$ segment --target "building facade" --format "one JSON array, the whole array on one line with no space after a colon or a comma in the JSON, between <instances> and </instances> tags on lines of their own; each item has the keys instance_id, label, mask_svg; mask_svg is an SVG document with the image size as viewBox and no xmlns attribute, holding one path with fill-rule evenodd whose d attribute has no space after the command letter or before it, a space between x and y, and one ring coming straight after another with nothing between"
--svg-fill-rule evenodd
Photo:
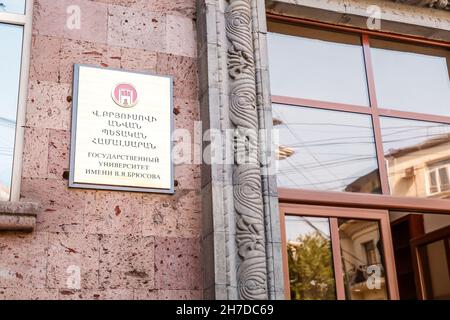
<instances>
[{"instance_id":1,"label":"building facade","mask_svg":"<svg viewBox=\"0 0 450 320\"><path fill-rule=\"evenodd\" d=\"M450 144L450 5L449 1L264 0L56 0L4 0L0 7L0 33L6 44L0 54L0 290L2 299L291 299L295 300L450 299ZM174 192L72 187L75 107L79 107L76 65L170 77L174 83L170 95L172 101L172 156ZM144 95L128 83L106 100L127 109ZM86 131L95 130L95 125L84 127Z\"/></svg>"}]
</instances>

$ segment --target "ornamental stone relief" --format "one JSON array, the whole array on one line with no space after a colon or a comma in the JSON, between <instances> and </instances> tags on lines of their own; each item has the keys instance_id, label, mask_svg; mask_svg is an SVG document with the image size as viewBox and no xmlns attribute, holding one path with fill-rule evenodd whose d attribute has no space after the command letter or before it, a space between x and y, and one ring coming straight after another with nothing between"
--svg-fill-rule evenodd
<instances>
[{"instance_id":1,"label":"ornamental stone relief","mask_svg":"<svg viewBox=\"0 0 450 320\"><path fill-rule=\"evenodd\" d=\"M258 155L258 114L256 106L256 86L252 31L251 0L230 0L226 15L226 34L229 44L227 59L227 65L230 81L230 119L235 128L234 139L234 146L235 165L233 171L233 192L236 215L236 239L239 256L241 260L238 264L237 277L239 299L247 300L268 299L264 218L260 170Z\"/></svg>"}]
</instances>

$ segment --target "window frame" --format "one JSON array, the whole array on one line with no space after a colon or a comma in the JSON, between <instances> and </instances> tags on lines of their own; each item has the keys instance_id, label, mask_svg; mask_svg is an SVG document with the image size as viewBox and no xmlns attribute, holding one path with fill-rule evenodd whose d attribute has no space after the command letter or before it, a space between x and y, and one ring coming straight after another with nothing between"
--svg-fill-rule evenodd
<instances>
[{"instance_id":1,"label":"window frame","mask_svg":"<svg viewBox=\"0 0 450 320\"><path fill-rule=\"evenodd\" d=\"M25 13L21 14L4 12L0 12L0 23L21 26L23 27L23 32L22 51L18 98L17 109L17 113L13 157L13 163L11 180L10 195L9 201L18 201L20 198L20 191L22 172L22 167L24 144L24 134L26 115L26 108L28 92L28 88L31 48L33 10L34 0L25 0Z\"/></svg>"},{"instance_id":2,"label":"window frame","mask_svg":"<svg viewBox=\"0 0 450 320\"><path fill-rule=\"evenodd\" d=\"M447 177L449 177L450 179L450 164L443 164L441 165L428 167L426 171L426 180L427 184L426 186L428 195L433 196L439 194L443 192L449 192L450 190L450 189L446 190L442 190L442 186L440 173L439 170L444 169L445 169L447 173ZM435 174L437 191L435 192L431 192L431 178L430 176L433 171Z\"/></svg>"},{"instance_id":3,"label":"window frame","mask_svg":"<svg viewBox=\"0 0 450 320\"><path fill-rule=\"evenodd\" d=\"M432 293L429 286L430 280L426 278L429 275L428 262L422 259L425 246L440 241L444 241L448 271L450 277L450 246L449 242L450 234L450 226L445 227L412 239L410 244L413 262L413 266L416 282L417 290L417 294L420 300L432 299ZM425 261L425 265L421 264Z\"/></svg>"},{"instance_id":4,"label":"window frame","mask_svg":"<svg viewBox=\"0 0 450 320\"><path fill-rule=\"evenodd\" d=\"M353 208L345 208L329 206L313 206L300 204L280 203L279 210L281 226L281 241L284 247L287 242L286 238L285 221L285 216L300 216L323 217L330 218L331 245L336 291L336 300L346 300L344 280L343 275L338 223L337 219L342 218L368 220L376 220L379 224L380 236L383 242L383 246L385 265L386 289L388 296L388 300L399 300L399 295L394 256L392 237L390 229L389 212L386 210L380 210ZM288 259L286 250L282 250L283 269L284 273L285 299L290 301L290 285L289 276Z\"/></svg>"},{"instance_id":5,"label":"window frame","mask_svg":"<svg viewBox=\"0 0 450 320\"><path fill-rule=\"evenodd\" d=\"M328 30L358 34L361 39L361 46L363 51L370 103L370 107L290 97L271 95L271 103L322 109L371 115L372 119L382 194L381 195L373 194L321 191L290 188L278 188L280 202L290 202L310 204L321 204L337 206L362 207L366 208L395 210L422 211L442 213L448 213L449 200L441 199L420 198L390 195L389 178L384 154L380 118L382 116L412 120L435 122L450 124L450 117L421 113L401 111L379 107L376 94L375 81L370 49L370 37L374 36L378 38L408 42L413 44L428 45L450 49L450 42L446 42L396 34L390 34L378 31L336 25L309 20L267 13L267 21L322 28Z\"/></svg>"}]
</instances>

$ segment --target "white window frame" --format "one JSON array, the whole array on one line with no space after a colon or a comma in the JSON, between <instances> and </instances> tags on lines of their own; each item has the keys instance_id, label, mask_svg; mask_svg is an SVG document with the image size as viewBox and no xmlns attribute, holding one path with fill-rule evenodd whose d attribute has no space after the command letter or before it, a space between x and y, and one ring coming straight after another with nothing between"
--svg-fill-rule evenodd
<instances>
[{"instance_id":1,"label":"white window frame","mask_svg":"<svg viewBox=\"0 0 450 320\"><path fill-rule=\"evenodd\" d=\"M22 167L24 143L24 131L26 115L26 109L28 90L29 73L32 30L33 4L34 0L26 0L25 14L19 14L3 12L0 12L0 23L16 25L23 27L23 39L20 77L17 110L16 128L13 158L13 163L11 184L10 197L10 201L19 201L20 197L20 191L22 172Z\"/></svg>"},{"instance_id":2,"label":"white window frame","mask_svg":"<svg viewBox=\"0 0 450 320\"><path fill-rule=\"evenodd\" d=\"M441 164L443 165L435 166L430 166L426 171L427 190L426 190L428 195L434 195L438 194L442 192L448 192L449 190L442 191L441 188L442 184L441 183L439 172L440 169L444 168L447 170L447 174L450 179L450 164ZM431 181L430 174L431 172L435 172L437 185L436 186L438 190L436 191L438 192L431 192L430 187L431 189Z\"/></svg>"}]
</instances>

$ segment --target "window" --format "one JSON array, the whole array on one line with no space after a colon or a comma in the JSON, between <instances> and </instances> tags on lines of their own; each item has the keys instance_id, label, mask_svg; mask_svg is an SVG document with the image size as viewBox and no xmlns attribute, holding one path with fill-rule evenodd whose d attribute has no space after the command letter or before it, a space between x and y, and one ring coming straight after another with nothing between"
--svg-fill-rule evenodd
<instances>
[{"instance_id":1,"label":"window","mask_svg":"<svg viewBox=\"0 0 450 320\"><path fill-rule=\"evenodd\" d=\"M280 16L268 13L268 51L273 121L276 131L278 164L277 179L281 218L285 276L286 297L297 300L323 299L360 300L408 299L416 297L416 289L426 284L421 298L449 298L448 286L450 246L448 234L431 248L418 249L418 271L414 271L410 241L433 229L447 225L450 194L450 43L407 37ZM437 213L421 220L408 213L422 211ZM424 262L427 254L435 254L429 262Z\"/></svg>"},{"instance_id":2,"label":"window","mask_svg":"<svg viewBox=\"0 0 450 320\"><path fill-rule=\"evenodd\" d=\"M365 252L366 260L367 265L376 265L378 262L376 250L375 246L374 241L369 241L362 244L363 247Z\"/></svg>"},{"instance_id":3,"label":"window","mask_svg":"<svg viewBox=\"0 0 450 320\"><path fill-rule=\"evenodd\" d=\"M273 115L277 122L277 127L280 141L292 150L290 156L279 162L278 179L280 186L319 190L377 193L381 192L376 152L370 115L285 105L273 104Z\"/></svg>"},{"instance_id":4,"label":"window","mask_svg":"<svg viewBox=\"0 0 450 320\"><path fill-rule=\"evenodd\" d=\"M392 247L384 240L389 238L388 216L387 211L328 207L288 204L280 204L281 220L285 226L283 241L286 245L283 256L285 268L286 297L295 300L385 300L389 297L396 297L393 257Z\"/></svg>"},{"instance_id":5,"label":"window","mask_svg":"<svg viewBox=\"0 0 450 320\"><path fill-rule=\"evenodd\" d=\"M443 123L411 120L386 117L381 117L381 130L387 170L391 194L396 196L429 197L439 192L439 175L445 180L444 172L439 173L437 169L433 174L430 170L440 163L450 162L450 125ZM445 194L440 194L440 198L445 198ZM427 175L429 176L427 185Z\"/></svg>"},{"instance_id":6,"label":"window","mask_svg":"<svg viewBox=\"0 0 450 320\"><path fill-rule=\"evenodd\" d=\"M442 193L450 190L449 172L450 168L450 162L447 163L434 165L429 168L428 173L428 193L431 195Z\"/></svg>"},{"instance_id":7,"label":"window","mask_svg":"<svg viewBox=\"0 0 450 320\"><path fill-rule=\"evenodd\" d=\"M433 197L435 189L440 192L448 187L449 172L444 170L437 171L426 178L428 164L450 159L450 46L436 46L407 42L403 38L397 41L387 40L378 36L354 30L333 30L319 27L313 23L296 23L291 20L285 22L268 18L268 45L274 124L279 133L278 187L309 191L378 194L420 198Z\"/></svg>"},{"instance_id":8,"label":"window","mask_svg":"<svg viewBox=\"0 0 450 320\"><path fill-rule=\"evenodd\" d=\"M0 171L0 201L18 200L21 170L21 160L23 140L23 128L24 124L29 62L29 56L31 33L32 1L21 0L0 1L0 38L4 43L0 52Z\"/></svg>"}]
</instances>

